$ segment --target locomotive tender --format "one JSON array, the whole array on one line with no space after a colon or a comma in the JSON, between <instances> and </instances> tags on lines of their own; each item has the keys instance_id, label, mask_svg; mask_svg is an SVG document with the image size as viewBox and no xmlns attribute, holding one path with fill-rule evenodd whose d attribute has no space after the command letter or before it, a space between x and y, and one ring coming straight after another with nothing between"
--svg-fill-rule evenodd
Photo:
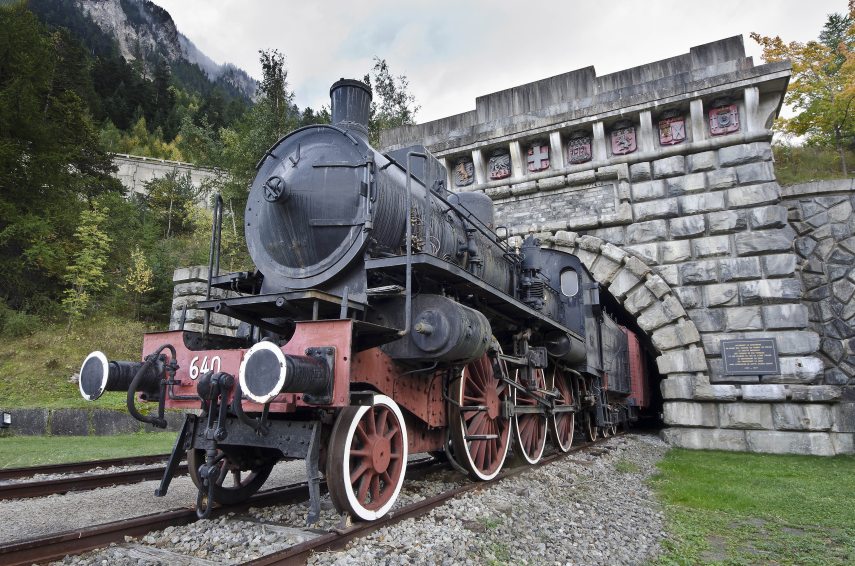
<instances>
[{"instance_id":1,"label":"locomotive tender","mask_svg":"<svg viewBox=\"0 0 855 566\"><path fill-rule=\"evenodd\" d=\"M515 250L495 233L492 202L484 193L452 193L445 188L446 169L421 146L382 154L366 143L371 91L363 82L341 79L331 87L333 124L303 127L283 137L260 160L245 210L246 242L256 271L218 275L216 222L209 285L237 292L237 297L202 301L198 307L242 320L238 338L183 330L145 335L142 362L110 361L98 350L85 359L78 384L85 399L95 400L105 391L127 391L129 412L141 421L165 428L164 409L202 409L199 415L188 413L156 495L164 495L185 450L191 477L198 488L197 513L206 517L213 503L230 504L243 501L259 489L279 459L305 459L310 491L309 524L319 517L319 473L324 473L334 507L356 518L369 521L385 514L397 500L410 453L444 453L452 464L475 479L488 480L498 475L510 451L518 462L535 463L542 457L548 435L559 451L569 451L576 428L591 438L612 434L647 403L643 353L634 334L614 322L599 302L599 287L576 256L542 247L530 236ZM141 415L136 401L158 402L157 415Z\"/></svg>"}]
</instances>

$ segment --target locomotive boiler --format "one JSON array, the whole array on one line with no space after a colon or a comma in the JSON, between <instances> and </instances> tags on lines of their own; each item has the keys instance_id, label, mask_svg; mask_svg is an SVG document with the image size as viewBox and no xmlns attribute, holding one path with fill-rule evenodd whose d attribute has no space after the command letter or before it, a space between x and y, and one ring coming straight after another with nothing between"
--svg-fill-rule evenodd
<instances>
[{"instance_id":1,"label":"locomotive boiler","mask_svg":"<svg viewBox=\"0 0 855 566\"><path fill-rule=\"evenodd\" d=\"M634 334L614 322L599 301L599 287L576 256L542 247L532 236L515 249L497 235L491 199L480 192L451 193L446 186L447 170L421 145L383 155L367 142L371 92L363 82L341 79L331 87L332 124L303 127L281 138L259 161L244 214L247 248L256 270L218 274L216 223L208 285L235 292L233 297L199 302L199 308L243 321L236 338L183 330L145 335L142 362L111 361L97 350L87 357L80 371L80 394L93 401L106 390L127 392L128 410L138 419L163 428L165 408L202 410L187 415L156 496L164 494L185 451L191 476L198 488L197 513L203 518L213 503L228 504L244 500L261 487L278 460L305 459L310 490L309 523L319 516L319 479L324 475L332 502L339 511L365 521L380 517L393 507L405 477L408 453L440 453L475 480L496 477L510 452L517 461L534 464L542 457L549 435L558 450L568 451L577 428L590 437L613 433L646 403L643 353ZM139 400L158 403L157 415L143 415L136 407Z\"/></svg>"}]
</instances>

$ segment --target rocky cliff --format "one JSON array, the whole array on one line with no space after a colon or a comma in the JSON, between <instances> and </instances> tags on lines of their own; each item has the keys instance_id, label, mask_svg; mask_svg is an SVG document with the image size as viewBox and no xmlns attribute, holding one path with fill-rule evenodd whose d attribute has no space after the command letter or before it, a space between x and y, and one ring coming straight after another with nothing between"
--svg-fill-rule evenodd
<instances>
[{"instance_id":1,"label":"rocky cliff","mask_svg":"<svg viewBox=\"0 0 855 566\"><path fill-rule=\"evenodd\" d=\"M221 83L229 90L236 90L250 100L254 96L257 84L246 72L229 63L217 64L201 51L185 36L179 32L170 14L162 8L147 0L75 0L76 7L89 17L102 31L114 38L123 57L129 61L140 61L147 66L161 57L171 64L186 63L198 65L213 83Z\"/></svg>"}]
</instances>

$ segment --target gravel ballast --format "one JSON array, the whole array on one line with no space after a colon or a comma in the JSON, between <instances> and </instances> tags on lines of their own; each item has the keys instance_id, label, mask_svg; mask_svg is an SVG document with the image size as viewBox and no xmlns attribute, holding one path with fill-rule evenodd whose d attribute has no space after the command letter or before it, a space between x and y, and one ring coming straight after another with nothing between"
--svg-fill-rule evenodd
<instances>
[{"instance_id":1,"label":"gravel ballast","mask_svg":"<svg viewBox=\"0 0 855 566\"><path fill-rule=\"evenodd\" d=\"M621 436L608 440L600 449L571 455L557 462L505 480L482 491L465 494L417 519L410 519L388 528L384 528L356 542L344 552L318 554L308 562L313 565L382 564L386 565L529 564L641 564L653 558L659 552L659 541L664 537L663 516L646 482L656 471L655 465L667 448L664 442L654 436Z\"/></svg>"},{"instance_id":2,"label":"gravel ballast","mask_svg":"<svg viewBox=\"0 0 855 566\"><path fill-rule=\"evenodd\" d=\"M311 565L530 564L641 564L657 556L663 533L663 514L646 484L667 447L658 437L643 435L628 435L614 438L587 451L575 453L552 464L529 470L489 487L465 494L416 519L409 519L352 542L345 551L316 554L309 559ZM158 564L236 564L280 550L334 527L338 518L326 497L318 530L305 530L306 504L284 505L250 509L249 513L167 529L77 557L67 557L57 564L153 565ZM429 496L467 481L459 474L450 470L424 480L406 481L398 506Z\"/></svg>"}]
</instances>

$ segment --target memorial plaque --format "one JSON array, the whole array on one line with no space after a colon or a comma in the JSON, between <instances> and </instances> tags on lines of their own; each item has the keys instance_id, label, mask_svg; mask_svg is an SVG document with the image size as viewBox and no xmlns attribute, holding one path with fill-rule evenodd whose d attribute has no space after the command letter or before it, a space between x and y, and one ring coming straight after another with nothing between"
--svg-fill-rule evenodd
<instances>
[{"instance_id":1,"label":"memorial plaque","mask_svg":"<svg viewBox=\"0 0 855 566\"><path fill-rule=\"evenodd\" d=\"M776 343L774 338L760 338L754 339L721 340L721 349L725 375L767 375L780 373Z\"/></svg>"},{"instance_id":2,"label":"memorial plaque","mask_svg":"<svg viewBox=\"0 0 855 566\"><path fill-rule=\"evenodd\" d=\"M590 136L583 134L577 134L572 136L567 145L567 149L568 163L573 164L579 164L591 161L592 157L592 140Z\"/></svg>"},{"instance_id":3,"label":"memorial plaque","mask_svg":"<svg viewBox=\"0 0 855 566\"><path fill-rule=\"evenodd\" d=\"M728 104L715 107L709 111L710 134L714 136L722 135L738 131L740 127L739 122L739 116L737 104Z\"/></svg>"},{"instance_id":4,"label":"memorial plaque","mask_svg":"<svg viewBox=\"0 0 855 566\"><path fill-rule=\"evenodd\" d=\"M550 164L549 157L549 144L542 142L534 142L529 147L527 153L527 164L529 172L536 172L548 169Z\"/></svg>"},{"instance_id":5,"label":"memorial plaque","mask_svg":"<svg viewBox=\"0 0 855 566\"><path fill-rule=\"evenodd\" d=\"M504 150L498 150L490 156L488 163L489 176L491 180L498 180L510 177L511 173L511 161L510 154Z\"/></svg>"},{"instance_id":6,"label":"memorial plaque","mask_svg":"<svg viewBox=\"0 0 855 566\"><path fill-rule=\"evenodd\" d=\"M455 186L460 187L471 185L475 181L474 170L474 164L472 160L468 158L463 158L458 160L454 168L454 172Z\"/></svg>"}]
</instances>

